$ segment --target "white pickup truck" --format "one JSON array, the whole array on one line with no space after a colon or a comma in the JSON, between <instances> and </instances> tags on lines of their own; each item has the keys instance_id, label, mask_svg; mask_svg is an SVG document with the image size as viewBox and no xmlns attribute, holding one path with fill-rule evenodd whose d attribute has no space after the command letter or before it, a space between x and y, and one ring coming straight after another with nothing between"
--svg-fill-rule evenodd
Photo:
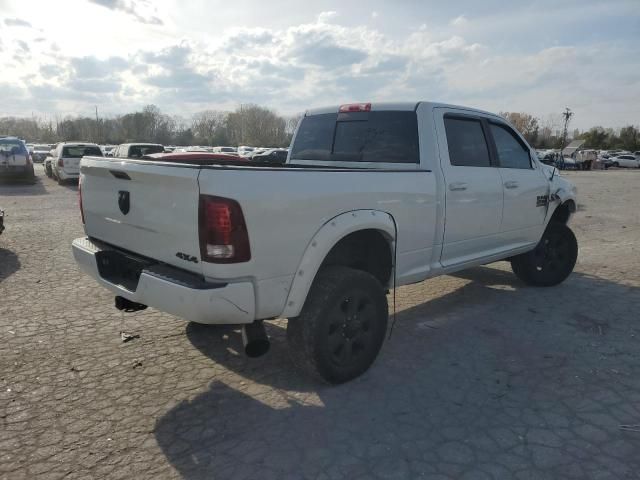
<instances>
[{"instance_id":1,"label":"white pickup truck","mask_svg":"<svg viewBox=\"0 0 640 480\"><path fill-rule=\"evenodd\" d=\"M553 168L541 164L522 136L499 116L474 109L427 102L352 104L308 111L299 124L285 165L201 162L194 164L84 157L80 169L80 202L86 237L73 241L73 252L80 267L116 295L117 308L133 311L150 306L200 324L242 324L246 353L257 356L269 347L261 320L277 317L288 318L287 337L294 363L329 383L341 383L362 374L374 362L384 340L388 317L387 292L392 288L498 260L509 260L516 275L528 285L549 286L560 283L572 272L578 253L576 238L566 224L576 208L576 189Z\"/></svg>"}]
</instances>

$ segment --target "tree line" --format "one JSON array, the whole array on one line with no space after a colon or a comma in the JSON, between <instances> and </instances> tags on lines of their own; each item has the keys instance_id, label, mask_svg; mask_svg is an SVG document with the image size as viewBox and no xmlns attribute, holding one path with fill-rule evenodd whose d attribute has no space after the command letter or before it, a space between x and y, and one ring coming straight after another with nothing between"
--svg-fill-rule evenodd
<instances>
[{"instance_id":1,"label":"tree line","mask_svg":"<svg viewBox=\"0 0 640 480\"><path fill-rule=\"evenodd\" d=\"M14 135L33 143L55 143L61 141L77 140L94 142L100 144L118 144L132 142L149 142L167 145L196 145L207 146L230 145L245 145L279 147L288 146L300 116L283 117L271 110L254 104L242 105L232 112L208 110L197 113L189 118L165 114L155 105L145 106L142 110L110 118L78 116L52 120L45 120L41 118L5 117L0 118L0 135Z\"/></svg>"},{"instance_id":2,"label":"tree line","mask_svg":"<svg viewBox=\"0 0 640 480\"><path fill-rule=\"evenodd\" d=\"M212 110L201 111L189 118L167 115L154 105L145 106L142 110L110 118L79 116L46 121L42 118L0 117L0 135L14 135L34 143L54 143L67 140L91 141L101 144L117 144L131 142L151 142L166 145L191 145L214 146L218 145L288 146L300 116L284 117L269 109L254 104L242 105L232 112ZM544 120L523 112L501 112L500 114L516 127L533 147L540 148L562 148L564 143L562 119L560 115L550 115ZM598 126L585 131L574 130L568 137L585 140L585 148L602 149L623 149L631 151L640 150L640 132L638 128L630 125L617 130Z\"/></svg>"},{"instance_id":3,"label":"tree line","mask_svg":"<svg viewBox=\"0 0 640 480\"><path fill-rule=\"evenodd\" d=\"M580 139L585 141L583 147L598 150L621 149L632 151L640 151L640 131L636 126L630 125L620 129L606 128L599 126L593 127L586 131L574 130L567 140L563 140L563 128L561 115L551 115L543 120L524 112L501 112L500 115L506 119L517 128L531 145L539 149L562 148L569 139Z\"/></svg>"}]
</instances>

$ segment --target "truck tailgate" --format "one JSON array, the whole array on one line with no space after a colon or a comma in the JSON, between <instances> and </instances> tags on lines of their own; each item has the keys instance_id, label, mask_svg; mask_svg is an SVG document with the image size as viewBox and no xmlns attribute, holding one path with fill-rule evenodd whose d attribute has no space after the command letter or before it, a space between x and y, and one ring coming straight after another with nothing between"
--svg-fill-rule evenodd
<instances>
[{"instance_id":1,"label":"truck tailgate","mask_svg":"<svg viewBox=\"0 0 640 480\"><path fill-rule=\"evenodd\" d=\"M197 273L201 273L198 228L198 204L199 198L198 177L200 170L196 168L176 168L171 166L91 157L83 157L81 164L82 202L85 221L85 231L88 236L137 254Z\"/></svg>"}]
</instances>

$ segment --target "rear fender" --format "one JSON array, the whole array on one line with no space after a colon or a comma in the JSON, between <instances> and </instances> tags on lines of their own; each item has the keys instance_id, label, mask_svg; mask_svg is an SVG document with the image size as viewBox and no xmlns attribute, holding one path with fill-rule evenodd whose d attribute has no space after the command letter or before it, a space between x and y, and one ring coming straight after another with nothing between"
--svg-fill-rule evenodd
<instances>
[{"instance_id":1,"label":"rear fender","mask_svg":"<svg viewBox=\"0 0 640 480\"><path fill-rule=\"evenodd\" d=\"M338 215L323 225L314 236L308 246L296 271L283 312L281 316L287 318L295 317L299 315L317 272L330 251L341 239L354 232L371 229L382 232L391 244L393 253L396 234L396 226L393 217L385 212L374 210L356 210ZM395 259L393 261L395 269Z\"/></svg>"}]
</instances>

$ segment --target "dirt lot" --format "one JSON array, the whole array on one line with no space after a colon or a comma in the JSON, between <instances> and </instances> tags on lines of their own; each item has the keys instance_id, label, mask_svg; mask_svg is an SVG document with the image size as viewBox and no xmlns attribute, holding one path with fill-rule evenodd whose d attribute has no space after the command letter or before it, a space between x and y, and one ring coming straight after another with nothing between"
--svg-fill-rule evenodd
<instances>
[{"instance_id":1,"label":"dirt lot","mask_svg":"<svg viewBox=\"0 0 640 480\"><path fill-rule=\"evenodd\" d=\"M578 186L580 209L572 223L581 247L576 272L561 286L548 289L527 288L513 276L505 262L399 289L397 326L373 368L360 379L339 387L322 387L294 371L287 358L283 321L268 324L273 346L267 357L251 360L241 356L238 331L195 325L153 310L123 316L112 307L113 297L79 272L71 258L70 240L82 235L75 187L62 187L43 177L41 168L37 185L0 185L0 207L5 208L7 229L0 239L0 477L8 479L61 478L172 478L201 479L338 478L603 479L640 478L640 171L575 172L567 174ZM120 331L140 336L123 344Z\"/></svg>"}]
</instances>

